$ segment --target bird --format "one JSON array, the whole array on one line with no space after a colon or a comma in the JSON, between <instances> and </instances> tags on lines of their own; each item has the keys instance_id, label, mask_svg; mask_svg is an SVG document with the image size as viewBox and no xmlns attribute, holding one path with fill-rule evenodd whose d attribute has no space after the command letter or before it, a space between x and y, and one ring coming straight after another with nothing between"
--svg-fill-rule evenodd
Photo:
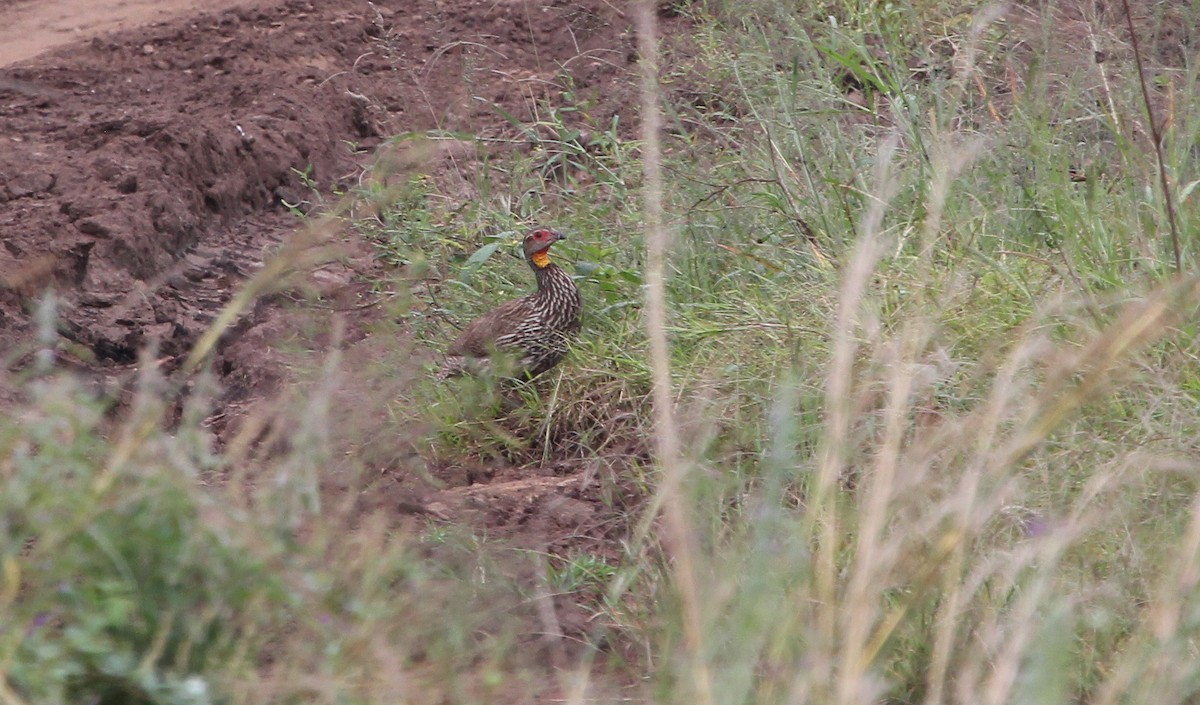
<instances>
[{"instance_id":1,"label":"bird","mask_svg":"<svg viewBox=\"0 0 1200 705\"><path fill-rule=\"evenodd\" d=\"M496 354L511 357L515 364L510 377L530 379L551 369L565 357L570 343L579 333L582 298L576 283L568 273L550 260L549 249L555 243L566 238L561 232L545 227L534 227L523 239L524 257L534 272L537 284L536 291L498 306L469 323L447 349L445 362L437 378L441 380L467 373L480 374L492 371Z\"/></svg>"}]
</instances>

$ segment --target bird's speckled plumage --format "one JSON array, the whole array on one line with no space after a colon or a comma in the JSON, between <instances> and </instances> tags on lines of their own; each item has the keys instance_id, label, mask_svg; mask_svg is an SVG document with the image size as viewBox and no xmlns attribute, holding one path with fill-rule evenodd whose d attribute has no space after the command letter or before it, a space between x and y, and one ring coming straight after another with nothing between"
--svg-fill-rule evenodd
<instances>
[{"instance_id":1,"label":"bird's speckled plumage","mask_svg":"<svg viewBox=\"0 0 1200 705\"><path fill-rule=\"evenodd\" d=\"M491 356L496 353L512 355L516 363L517 376L535 376L552 368L565 357L570 341L579 333L582 299L576 284L566 271L549 261L548 250L553 243L564 238L560 233L544 228L535 228L524 239L525 258L537 276L537 290L523 297L504 303L471 322L448 348L446 362L438 376L443 379L466 372L479 372L488 368Z\"/></svg>"}]
</instances>

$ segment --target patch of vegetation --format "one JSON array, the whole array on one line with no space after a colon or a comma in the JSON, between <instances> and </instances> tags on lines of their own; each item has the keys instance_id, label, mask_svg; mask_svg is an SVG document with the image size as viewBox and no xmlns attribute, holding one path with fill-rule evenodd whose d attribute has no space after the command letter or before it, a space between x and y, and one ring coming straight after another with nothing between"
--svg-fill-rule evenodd
<instances>
[{"instance_id":1,"label":"patch of vegetation","mask_svg":"<svg viewBox=\"0 0 1200 705\"><path fill-rule=\"evenodd\" d=\"M48 373L27 385L28 400L19 417L7 417L0 431L0 464L5 490L0 498L4 625L0 628L0 660L5 666L0 698L7 702L157 703L175 705L238 702L376 702L416 691L427 697L475 700L508 691L524 679L537 654L508 649L533 610L521 598L516 574L479 551L479 542L435 525L421 542L397 534L378 516L363 522L351 508L321 498L319 476L334 469L320 445L327 401L319 390L274 424L294 445L287 456L261 466L252 456L215 455L203 424L212 388L203 380L171 433L161 428L170 391L147 364L130 417L114 425L105 418L105 405L68 376ZM477 599L487 600L489 611L457 609ZM344 478L357 464L335 468Z\"/></svg>"},{"instance_id":2,"label":"patch of vegetation","mask_svg":"<svg viewBox=\"0 0 1200 705\"><path fill-rule=\"evenodd\" d=\"M701 582L696 613L657 593L681 621L650 640L687 657L658 672L671 699L811 698L823 702L959 700L962 693L996 692L996 701L1130 696L1136 689L1111 679L1131 650L1164 665L1166 652L1142 643L1162 580L1182 558L1176 548L1196 488L1170 469L1192 455L1193 344L1171 333L1196 303L1191 282L1159 289L1172 267L1167 223L1145 138L1129 131L1145 111L1136 83L1114 77L1099 95L1035 60L1013 64L1012 53L1028 30L1016 17L941 15L936 8L834 8L795 13L775 3L692 4L699 31L668 57L663 79L672 132L665 161L674 245L669 266L671 363L691 470L686 497ZM636 160L623 157L601 175L564 145L561 111L545 108L549 121L515 127L552 148L493 168L482 195L498 174L520 196L520 221L551 221L575 234L561 258L606 261L616 278L579 277L591 311L570 363L512 409L488 408L481 421L450 413L441 426L450 454L495 454L513 461L537 461L547 448L590 455L589 443L564 443L571 434L605 436L612 419L633 415L629 434L644 439L652 428L638 286L641 214L631 203L642 178ZM517 261L476 271L470 291L440 290L476 312L475 291L507 297L530 285ZM1194 165L1192 143L1182 133L1166 147L1183 196ZM471 206L495 215L513 201L491 194ZM1196 106L1175 104L1176 119L1191 124ZM594 125L585 105L570 116L577 124ZM1034 50L1047 62L1059 49L1047 42ZM618 132L615 149L639 147Z\"/></svg>"}]
</instances>

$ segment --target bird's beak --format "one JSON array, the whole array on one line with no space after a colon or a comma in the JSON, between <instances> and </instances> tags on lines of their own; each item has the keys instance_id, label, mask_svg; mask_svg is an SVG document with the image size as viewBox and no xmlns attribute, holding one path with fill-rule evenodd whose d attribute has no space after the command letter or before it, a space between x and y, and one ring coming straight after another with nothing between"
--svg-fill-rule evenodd
<instances>
[{"instance_id":1,"label":"bird's beak","mask_svg":"<svg viewBox=\"0 0 1200 705\"><path fill-rule=\"evenodd\" d=\"M567 239L566 238L565 234L559 231L552 231L553 233L556 237L556 241L563 240Z\"/></svg>"}]
</instances>

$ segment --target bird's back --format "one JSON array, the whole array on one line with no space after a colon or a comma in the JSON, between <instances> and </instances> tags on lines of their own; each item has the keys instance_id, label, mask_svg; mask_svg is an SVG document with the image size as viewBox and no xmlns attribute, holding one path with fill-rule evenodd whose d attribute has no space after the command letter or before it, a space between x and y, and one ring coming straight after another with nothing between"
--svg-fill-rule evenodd
<instances>
[{"instance_id":1,"label":"bird's back","mask_svg":"<svg viewBox=\"0 0 1200 705\"><path fill-rule=\"evenodd\" d=\"M506 302L477 318L467 325L447 350L447 355L454 356L487 357L503 344L497 341L515 330L532 315L533 306L530 301L536 293Z\"/></svg>"}]
</instances>

